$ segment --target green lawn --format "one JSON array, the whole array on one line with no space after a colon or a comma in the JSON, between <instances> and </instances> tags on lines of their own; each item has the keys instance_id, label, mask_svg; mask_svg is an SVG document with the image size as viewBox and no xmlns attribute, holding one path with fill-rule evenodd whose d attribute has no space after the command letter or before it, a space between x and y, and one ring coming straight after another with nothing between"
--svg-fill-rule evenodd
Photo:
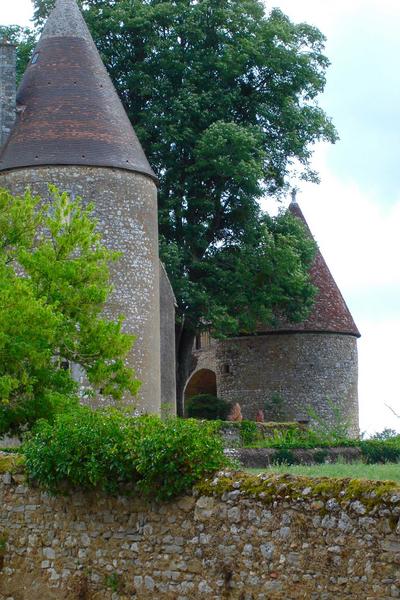
<instances>
[{"instance_id":1,"label":"green lawn","mask_svg":"<svg viewBox=\"0 0 400 600\"><path fill-rule=\"evenodd\" d=\"M385 464L372 464L370 465L359 462L350 464L346 463L338 463L307 466L303 465L294 465L290 466L280 465L262 469L245 469L252 474L265 473L289 473L295 475L314 477L319 477L324 476L328 477L351 478L362 478L372 480L385 480L400 481L400 463L396 464L391 463Z\"/></svg>"}]
</instances>

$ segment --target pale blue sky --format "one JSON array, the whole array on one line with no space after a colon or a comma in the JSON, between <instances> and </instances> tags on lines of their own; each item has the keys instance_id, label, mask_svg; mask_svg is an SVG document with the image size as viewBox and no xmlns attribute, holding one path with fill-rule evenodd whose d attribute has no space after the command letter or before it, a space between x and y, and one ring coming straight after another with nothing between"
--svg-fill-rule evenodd
<instances>
[{"instance_id":1,"label":"pale blue sky","mask_svg":"<svg viewBox=\"0 0 400 600\"><path fill-rule=\"evenodd\" d=\"M400 423L384 405L388 403L400 413L400 393L397 381L398 346L400 338L400 275L399 262L400 200L398 157L400 153L400 70L397 65L400 54L400 37L398 33L400 18L400 2L396 0L277 0L266 3L267 7L278 6L295 21L305 21L319 27L328 37L326 52L332 63L327 76L327 88L319 102L333 119L341 138L335 146L320 145L316 149L314 162L322 177L320 186L302 184L299 200L313 232L363 335L359 343L360 363L360 403L361 429L373 432L387 426L400 428ZM30 0L1 1L0 22L27 24L32 12Z\"/></svg>"}]
</instances>

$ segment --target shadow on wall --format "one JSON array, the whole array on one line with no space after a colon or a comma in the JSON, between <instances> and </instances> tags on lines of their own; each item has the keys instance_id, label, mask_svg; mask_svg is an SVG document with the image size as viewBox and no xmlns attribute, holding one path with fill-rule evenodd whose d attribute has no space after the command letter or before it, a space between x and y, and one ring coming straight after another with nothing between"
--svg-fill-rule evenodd
<instances>
[{"instance_id":1,"label":"shadow on wall","mask_svg":"<svg viewBox=\"0 0 400 600\"><path fill-rule=\"evenodd\" d=\"M193 374L189 379L186 385L184 393L184 401L186 406L188 400L192 397L199 394L210 394L217 397L217 389L216 376L215 372L209 369L200 369Z\"/></svg>"}]
</instances>

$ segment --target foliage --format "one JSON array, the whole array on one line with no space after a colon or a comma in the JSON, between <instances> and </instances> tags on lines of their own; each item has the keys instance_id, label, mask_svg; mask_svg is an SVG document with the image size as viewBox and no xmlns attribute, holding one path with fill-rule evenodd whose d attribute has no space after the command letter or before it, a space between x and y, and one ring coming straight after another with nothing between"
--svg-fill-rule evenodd
<instances>
[{"instance_id":1,"label":"foliage","mask_svg":"<svg viewBox=\"0 0 400 600\"><path fill-rule=\"evenodd\" d=\"M284 448L279 448L273 457L273 463L279 465L293 465L297 463L298 462L294 454L291 450Z\"/></svg>"},{"instance_id":2,"label":"foliage","mask_svg":"<svg viewBox=\"0 0 400 600\"><path fill-rule=\"evenodd\" d=\"M79 197L73 200L65 193L60 193L54 186L50 186L52 201L47 205L27 190L23 196L12 196L8 191L0 189L0 435L8 432L19 433L29 427L39 418L51 418L54 414L75 408L78 402L78 387L67 366L72 363L81 367L88 379L88 393L98 392L120 400L125 390L135 394L140 384L134 377L133 371L124 366L124 359L133 342L133 337L122 333L122 317L116 322L105 319L102 314L104 304L111 289L109 281L109 263L117 259L118 255L106 249L101 243L92 214L92 205L84 208Z\"/></svg>"},{"instance_id":3,"label":"foliage","mask_svg":"<svg viewBox=\"0 0 400 600\"><path fill-rule=\"evenodd\" d=\"M146 421L139 421L135 433L135 466L140 477L137 488L157 499L168 499L180 494L191 488L193 484L206 474L214 472L226 464L221 438L216 434L216 425L209 422L202 422L192 419L172 419L162 422L155 417L148 417Z\"/></svg>"},{"instance_id":4,"label":"foliage","mask_svg":"<svg viewBox=\"0 0 400 600\"><path fill-rule=\"evenodd\" d=\"M56 416L53 425L45 420L39 421L25 442L23 448L26 459L26 467L29 477L54 492L66 485L73 487L90 488L100 488L114 493L123 483L135 481L136 475L130 445L130 423L121 413L114 410L102 411L94 411L87 407L81 407L70 414L61 414Z\"/></svg>"},{"instance_id":5,"label":"foliage","mask_svg":"<svg viewBox=\"0 0 400 600\"><path fill-rule=\"evenodd\" d=\"M251 444L256 440L257 436L258 429L257 427L257 423L252 421L247 420L243 420L240 424L240 435L243 445L243 446L247 446Z\"/></svg>"},{"instance_id":6,"label":"foliage","mask_svg":"<svg viewBox=\"0 0 400 600\"><path fill-rule=\"evenodd\" d=\"M22 27L17 25L6 26L0 25L0 39L6 40L17 46L17 63L16 68L17 80L17 84L19 84L22 78L24 72L29 61L36 43L36 37L35 32L26 27Z\"/></svg>"},{"instance_id":7,"label":"foliage","mask_svg":"<svg viewBox=\"0 0 400 600\"><path fill-rule=\"evenodd\" d=\"M211 394L198 394L188 399L187 406L187 413L188 417L193 418L213 420L219 419L226 420L231 407L229 403Z\"/></svg>"},{"instance_id":8,"label":"foliage","mask_svg":"<svg viewBox=\"0 0 400 600\"><path fill-rule=\"evenodd\" d=\"M335 128L318 104L317 97L323 91L328 60L323 54L325 37L313 26L292 23L278 8L268 14L259 0L119 0L111 3L107 0L84 0L80 4L94 39L146 153L160 181L159 196L160 251L174 289L178 304L178 402L186 379L186 359L197 331L208 328L217 336L254 331L258 323L271 323L282 317L299 322L308 315L315 293L307 274L315 249L300 223L282 214L275 218L263 214L257 201L267 193L279 195L287 187L290 175L297 170L301 177L316 181L317 176L310 166L313 145L319 140L336 141ZM34 0L36 24L42 25L54 1Z\"/></svg>"},{"instance_id":9,"label":"foliage","mask_svg":"<svg viewBox=\"0 0 400 600\"><path fill-rule=\"evenodd\" d=\"M156 416L127 417L115 410L95 411L86 407L81 407L73 413L57 415L53 424L43 420L37 423L24 445L27 472L30 478L46 488L54 492L70 488L97 489L114 492L126 489L130 485L156 499L167 499L184 492L205 474L215 471L226 463L220 438L215 434L215 425L194 420L170 419L162 421Z\"/></svg>"},{"instance_id":10,"label":"foliage","mask_svg":"<svg viewBox=\"0 0 400 600\"><path fill-rule=\"evenodd\" d=\"M377 432L373 435L372 435L370 439L375 440L390 440L397 437L400 437L400 434L395 430L388 428L384 428L381 432Z\"/></svg>"},{"instance_id":11,"label":"foliage","mask_svg":"<svg viewBox=\"0 0 400 600\"><path fill-rule=\"evenodd\" d=\"M400 462L400 435L398 435L389 439L377 439L361 440L359 444L362 452L363 458L367 464L382 463L389 463Z\"/></svg>"},{"instance_id":12,"label":"foliage","mask_svg":"<svg viewBox=\"0 0 400 600\"><path fill-rule=\"evenodd\" d=\"M313 453L313 462L317 464L324 464L328 455L328 451L326 450L318 450Z\"/></svg>"},{"instance_id":13,"label":"foliage","mask_svg":"<svg viewBox=\"0 0 400 600\"><path fill-rule=\"evenodd\" d=\"M118 574L114 572L114 573L111 574L106 576L105 581L105 586L113 592L122 592L124 587L124 585Z\"/></svg>"},{"instance_id":14,"label":"foliage","mask_svg":"<svg viewBox=\"0 0 400 600\"><path fill-rule=\"evenodd\" d=\"M308 409L308 414L311 420L312 426L312 430L319 436L323 438L327 437L331 439L333 445L339 445L342 440L346 440L348 438L350 429L350 421L345 419L339 406L338 406L327 397L326 403L329 408L331 413L330 418L324 418L319 415L313 407L309 406Z\"/></svg>"},{"instance_id":15,"label":"foliage","mask_svg":"<svg viewBox=\"0 0 400 600\"><path fill-rule=\"evenodd\" d=\"M284 421L287 417L284 399L280 393L275 392L271 394L270 399L266 400L264 404L264 409L267 416L268 420Z\"/></svg>"},{"instance_id":16,"label":"foliage","mask_svg":"<svg viewBox=\"0 0 400 600\"><path fill-rule=\"evenodd\" d=\"M343 446L357 446L359 441L345 437L338 437L335 435L331 435L329 431L321 432L317 432L312 429L305 429L297 427L284 429L275 429L272 434L260 439L255 440L251 445L253 447L260 447L286 449L302 448L306 449Z\"/></svg>"}]
</instances>

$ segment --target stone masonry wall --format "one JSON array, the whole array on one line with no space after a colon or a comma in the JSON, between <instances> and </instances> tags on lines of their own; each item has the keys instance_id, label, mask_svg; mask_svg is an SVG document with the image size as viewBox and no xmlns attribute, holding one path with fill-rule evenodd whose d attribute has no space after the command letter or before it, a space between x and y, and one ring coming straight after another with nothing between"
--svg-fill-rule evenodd
<instances>
[{"instance_id":1,"label":"stone masonry wall","mask_svg":"<svg viewBox=\"0 0 400 600\"><path fill-rule=\"evenodd\" d=\"M244 418L254 419L258 410L264 409L266 420L296 420L307 416L309 407L313 408L320 418L331 423L335 420L330 403L338 408L344 422L349 422L353 435L358 434L358 374L357 341L354 336L335 334L288 334L256 336L235 338L219 341L216 347L217 392L220 397L230 402L240 402ZM266 405L272 408L266 411Z\"/></svg>"},{"instance_id":2,"label":"stone masonry wall","mask_svg":"<svg viewBox=\"0 0 400 600\"><path fill-rule=\"evenodd\" d=\"M146 599L187 600L191 599L222 600L305 600L387 599L400 597L400 490L394 484L339 480L310 480L284 476L256 477L227 473L202 483L194 493L169 503L157 504L128 496L113 498L100 494L53 497L25 485L21 475L3 474L0 486L0 600L115 600Z\"/></svg>"},{"instance_id":3,"label":"stone masonry wall","mask_svg":"<svg viewBox=\"0 0 400 600\"><path fill-rule=\"evenodd\" d=\"M125 317L123 329L136 336L136 341L127 359L128 364L133 367L142 384L138 397L130 400L138 408L151 413L160 413L160 311L157 207L156 185L149 177L120 169L77 166L54 166L22 169L0 173L0 186L8 189L13 193L22 194L28 186L43 199L49 199L48 184L53 183L62 191L67 191L74 197L80 195L85 202L93 202L103 240L108 247L122 253L121 258L111 266L111 279L115 289L107 305L106 313L116 320L122 313Z\"/></svg>"},{"instance_id":4,"label":"stone masonry wall","mask_svg":"<svg viewBox=\"0 0 400 600\"><path fill-rule=\"evenodd\" d=\"M16 106L16 47L0 39L0 148L6 141L15 122Z\"/></svg>"}]
</instances>

